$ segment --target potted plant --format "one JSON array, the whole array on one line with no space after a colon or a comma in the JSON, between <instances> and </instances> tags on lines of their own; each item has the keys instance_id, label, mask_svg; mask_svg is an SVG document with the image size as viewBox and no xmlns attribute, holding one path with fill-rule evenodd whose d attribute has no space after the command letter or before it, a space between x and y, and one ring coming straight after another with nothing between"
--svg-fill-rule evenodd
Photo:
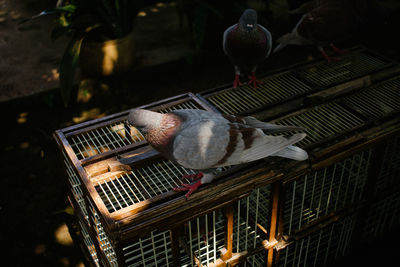
<instances>
[{"instance_id":1,"label":"potted plant","mask_svg":"<svg viewBox=\"0 0 400 267\"><path fill-rule=\"evenodd\" d=\"M56 7L45 10L33 17L22 22L44 16L49 15L56 15L58 23L51 33L52 40L64 34L68 35L70 40L66 47L59 66L61 95L65 105L67 105L72 91L74 79L78 65L88 74L92 74L110 75L127 70L132 64L134 57L134 47L133 24L140 7L139 1L127 0L58 0Z\"/></svg>"}]
</instances>

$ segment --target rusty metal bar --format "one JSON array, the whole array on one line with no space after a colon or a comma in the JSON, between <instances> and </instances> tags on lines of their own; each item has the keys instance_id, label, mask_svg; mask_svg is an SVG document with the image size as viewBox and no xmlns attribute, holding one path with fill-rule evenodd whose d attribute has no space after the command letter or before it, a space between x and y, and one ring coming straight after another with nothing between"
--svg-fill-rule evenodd
<instances>
[{"instance_id":1,"label":"rusty metal bar","mask_svg":"<svg viewBox=\"0 0 400 267\"><path fill-rule=\"evenodd\" d=\"M223 260L227 260L231 258L232 257L233 241L232 236L233 238L233 224L234 206L230 205L225 208L224 207L225 223L225 247L224 245L225 250L221 255L221 259Z\"/></svg>"},{"instance_id":2,"label":"rusty metal bar","mask_svg":"<svg viewBox=\"0 0 400 267\"><path fill-rule=\"evenodd\" d=\"M270 227L269 238L269 242L272 243L276 242L276 235L277 227L279 212L279 200L282 188L282 184L281 181L277 181L279 182L274 182L272 185L272 206ZM274 254L274 250L275 249L271 248L268 251L267 262L267 266L269 267L273 266Z\"/></svg>"}]
</instances>

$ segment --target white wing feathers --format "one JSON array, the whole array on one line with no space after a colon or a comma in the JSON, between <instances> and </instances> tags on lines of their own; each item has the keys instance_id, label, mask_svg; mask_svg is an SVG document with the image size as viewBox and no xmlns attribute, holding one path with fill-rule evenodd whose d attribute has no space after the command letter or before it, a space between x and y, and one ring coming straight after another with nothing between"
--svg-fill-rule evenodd
<instances>
[{"instance_id":1,"label":"white wing feathers","mask_svg":"<svg viewBox=\"0 0 400 267\"><path fill-rule=\"evenodd\" d=\"M264 134L263 130L269 133L281 132L302 129L298 127L282 126L262 122L250 117L244 117L246 124L241 125L232 123L217 113L212 114L209 118L205 118L206 113L202 112L198 113L197 116L191 116L192 111L185 111L188 118L181 129L180 133L176 136L173 145L173 156L178 163L185 167L193 169L206 169L239 164L253 161L273 155L299 160L303 160L307 157L307 153L303 150L292 145L304 138L307 134L301 133L295 134L289 138L281 136L273 136ZM181 110L179 113L184 114Z\"/></svg>"}]
</instances>

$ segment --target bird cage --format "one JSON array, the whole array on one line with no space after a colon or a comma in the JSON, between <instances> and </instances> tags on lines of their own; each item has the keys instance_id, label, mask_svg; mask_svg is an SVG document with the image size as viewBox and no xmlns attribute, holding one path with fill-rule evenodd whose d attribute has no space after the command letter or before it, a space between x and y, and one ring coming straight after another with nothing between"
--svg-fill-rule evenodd
<instances>
[{"instance_id":1,"label":"bird cage","mask_svg":"<svg viewBox=\"0 0 400 267\"><path fill-rule=\"evenodd\" d=\"M265 83L256 88L242 86L235 89L227 87L212 89L196 95L188 93L141 107L162 112L190 108L210 110L227 114L250 115L279 124L305 127L308 136L297 144L308 151L310 160L299 162L271 157L239 166L226 167L211 184L204 185L187 200L181 192L173 192L172 188L180 185L183 175L193 172L163 158L147 144L143 137L126 119L127 111L55 131L55 137L63 155L69 184L68 197L75 210L83 250L94 266L283 266L297 264L319 266L345 255L350 245L379 235L400 223L399 209L400 191L398 187L400 164L398 155L400 130L398 114L400 109L400 68L397 64L369 50L357 47L330 64L323 61L306 62L265 75L262 79Z\"/></svg>"}]
</instances>

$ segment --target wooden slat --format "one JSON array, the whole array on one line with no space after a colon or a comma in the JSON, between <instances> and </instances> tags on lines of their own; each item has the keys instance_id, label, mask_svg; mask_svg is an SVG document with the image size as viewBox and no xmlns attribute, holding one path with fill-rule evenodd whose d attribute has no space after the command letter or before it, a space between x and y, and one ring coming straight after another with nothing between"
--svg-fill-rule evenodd
<instances>
[{"instance_id":1,"label":"wooden slat","mask_svg":"<svg viewBox=\"0 0 400 267\"><path fill-rule=\"evenodd\" d=\"M271 204L272 202L271 218L269 236L269 243L275 243L276 241L276 236L277 226L279 214L279 198L280 196L282 183L278 181L272 184L272 199ZM274 252L273 248L268 249L267 264L268 267L273 266Z\"/></svg>"},{"instance_id":2,"label":"wooden slat","mask_svg":"<svg viewBox=\"0 0 400 267\"><path fill-rule=\"evenodd\" d=\"M181 265L180 249L179 242L179 238L182 234L183 232L181 227L177 227L172 229L171 228L170 233L171 247L173 259L173 266L178 267L182 266Z\"/></svg>"},{"instance_id":3,"label":"wooden slat","mask_svg":"<svg viewBox=\"0 0 400 267\"><path fill-rule=\"evenodd\" d=\"M232 257L233 247L233 219L234 209L233 205L229 205L224 209L225 225L225 242L224 249L221 253L221 259L225 261L231 258Z\"/></svg>"},{"instance_id":4,"label":"wooden slat","mask_svg":"<svg viewBox=\"0 0 400 267\"><path fill-rule=\"evenodd\" d=\"M166 224L162 221L168 221L168 224L173 226L182 222L202 215L216 209L221 208L249 194L254 188L254 181L269 183L281 177L281 174L270 171L269 172L265 169L255 169L251 168L221 181L213 181L213 184L193 194L189 200L182 196L164 202L154 207L148 207L140 213L129 213L130 217L125 214L119 214L115 220L119 227L120 231L124 232L124 238L130 238L150 229L157 229Z\"/></svg>"}]
</instances>

